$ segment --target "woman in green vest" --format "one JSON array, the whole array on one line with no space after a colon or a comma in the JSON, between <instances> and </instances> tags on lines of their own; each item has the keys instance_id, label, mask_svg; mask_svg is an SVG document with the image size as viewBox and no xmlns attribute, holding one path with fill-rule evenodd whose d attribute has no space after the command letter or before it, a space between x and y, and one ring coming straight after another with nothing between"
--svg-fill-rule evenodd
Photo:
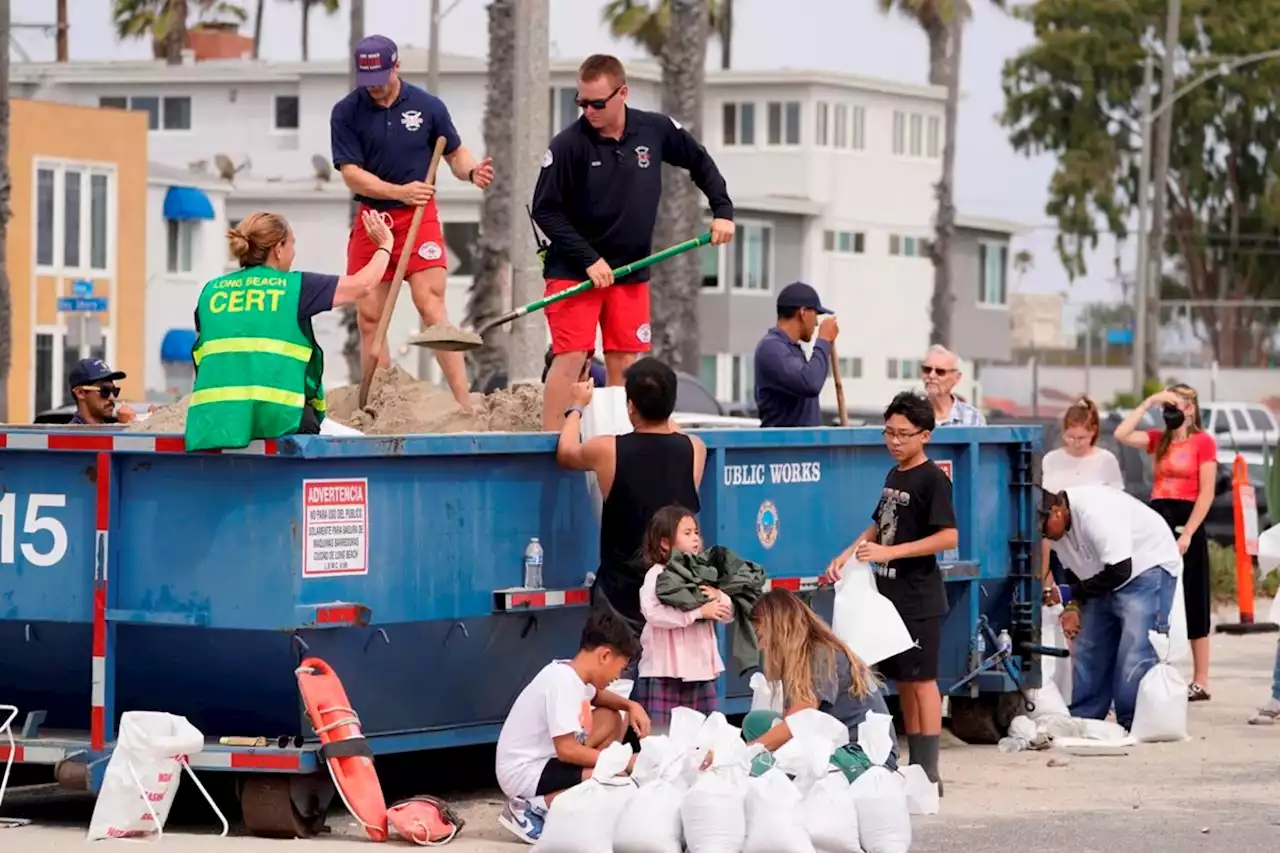
<instances>
[{"instance_id":1,"label":"woman in green vest","mask_svg":"<svg viewBox=\"0 0 1280 853\"><path fill-rule=\"evenodd\" d=\"M377 247L369 263L355 275L340 276L290 271L295 255L295 237L286 220L278 214L262 212L246 216L228 235L230 251L242 268L206 283L194 314L197 337L193 350L196 375L186 420L185 442L187 451L243 448L253 440L318 432L324 415L323 352L316 342L311 319L317 314L355 302L378 286L390 261L394 236L378 212L365 210L360 224Z\"/></svg>"}]
</instances>

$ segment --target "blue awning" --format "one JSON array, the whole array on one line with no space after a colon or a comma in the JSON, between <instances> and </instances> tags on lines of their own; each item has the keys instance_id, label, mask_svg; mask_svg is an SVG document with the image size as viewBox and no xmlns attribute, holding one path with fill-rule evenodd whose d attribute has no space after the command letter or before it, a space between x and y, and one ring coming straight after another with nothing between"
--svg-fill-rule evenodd
<instances>
[{"instance_id":1,"label":"blue awning","mask_svg":"<svg viewBox=\"0 0 1280 853\"><path fill-rule=\"evenodd\" d=\"M161 362L192 362L192 349L196 340L196 331L187 329L169 329L162 340L161 351Z\"/></svg>"},{"instance_id":2,"label":"blue awning","mask_svg":"<svg viewBox=\"0 0 1280 853\"><path fill-rule=\"evenodd\" d=\"M165 197L163 214L165 219L181 221L202 220L211 220L215 218L213 206L207 195L202 191L193 187L173 186L168 189Z\"/></svg>"}]
</instances>

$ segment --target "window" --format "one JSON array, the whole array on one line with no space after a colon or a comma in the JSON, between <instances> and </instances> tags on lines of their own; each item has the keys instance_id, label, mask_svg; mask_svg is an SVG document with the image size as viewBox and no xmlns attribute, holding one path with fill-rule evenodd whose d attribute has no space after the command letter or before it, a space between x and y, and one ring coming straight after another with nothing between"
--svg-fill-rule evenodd
<instances>
[{"instance_id":1,"label":"window","mask_svg":"<svg viewBox=\"0 0 1280 853\"><path fill-rule=\"evenodd\" d=\"M187 221L167 220L167 272L172 273L190 273L193 269L193 259L198 223L193 221Z\"/></svg>"},{"instance_id":2,"label":"window","mask_svg":"<svg viewBox=\"0 0 1280 853\"><path fill-rule=\"evenodd\" d=\"M897 235L889 235L889 254L892 256L896 256L901 255L901 238Z\"/></svg>"},{"instance_id":3,"label":"window","mask_svg":"<svg viewBox=\"0 0 1280 853\"><path fill-rule=\"evenodd\" d=\"M1233 427L1237 431L1248 431L1249 427L1248 423L1243 412L1238 409L1229 409L1231 415Z\"/></svg>"},{"instance_id":4,"label":"window","mask_svg":"<svg viewBox=\"0 0 1280 853\"><path fill-rule=\"evenodd\" d=\"M827 147L829 138L829 105L824 102L818 102L816 106L815 141L815 145L822 147Z\"/></svg>"},{"instance_id":5,"label":"window","mask_svg":"<svg viewBox=\"0 0 1280 853\"><path fill-rule=\"evenodd\" d=\"M442 228L448 263L447 275L451 277L457 276L470 277L475 276L474 251L479 238L479 221L444 222Z\"/></svg>"},{"instance_id":6,"label":"window","mask_svg":"<svg viewBox=\"0 0 1280 853\"><path fill-rule=\"evenodd\" d=\"M911 235L889 235L889 254L893 256L910 257L927 257L930 251L931 243L928 238Z\"/></svg>"},{"instance_id":7,"label":"window","mask_svg":"<svg viewBox=\"0 0 1280 853\"><path fill-rule=\"evenodd\" d=\"M863 254L865 250L865 236L862 232L844 231L824 231L824 251L845 254Z\"/></svg>"},{"instance_id":8,"label":"window","mask_svg":"<svg viewBox=\"0 0 1280 853\"><path fill-rule=\"evenodd\" d=\"M75 269L80 268L80 245L81 241L80 226L82 216L81 201L81 172L67 170L64 174L64 188L63 211L64 225L63 229L64 243L63 262L64 266Z\"/></svg>"},{"instance_id":9,"label":"window","mask_svg":"<svg viewBox=\"0 0 1280 853\"><path fill-rule=\"evenodd\" d=\"M739 223L739 233L731 246L733 250L733 264L732 287L736 290L767 292L771 289L772 267L773 230L771 225Z\"/></svg>"},{"instance_id":10,"label":"window","mask_svg":"<svg viewBox=\"0 0 1280 853\"><path fill-rule=\"evenodd\" d=\"M1008 250L1008 245L985 242L979 242L979 304L1004 306L1007 302L1007 284L1006 277Z\"/></svg>"},{"instance_id":11,"label":"window","mask_svg":"<svg viewBox=\"0 0 1280 853\"><path fill-rule=\"evenodd\" d=\"M52 169L40 168L37 173L36 248L36 266L50 267L54 265L54 230L55 204L55 174Z\"/></svg>"},{"instance_id":12,"label":"window","mask_svg":"<svg viewBox=\"0 0 1280 853\"><path fill-rule=\"evenodd\" d=\"M865 150L865 108L861 106L853 106L851 110L852 118L852 124L851 147L856 150Z\"/></svg>"},{"instance_id":13,"label":"window","mask_svg":"<svg viewBox=\"0 0 1280 853\"><path fill-rule=\"evenodd\" d=\"M701 355L699 363L699 382L715 396L717 391L718 367L718 357L714 355Z\"/></svg>"},{"instance_id":14,"label":"window","mask_svg":"<svg viewBox=\"0 0 1280 853\"><path fill-rule=\"evenodd\" d=\"M1267 411L1260 408L1249 408L1247 411L1252 424L1252 429L1268 433L1275 432L1275 428Z\"/></svg>"},{"instance_id":15,"label":"window","mask_svg":"<svg viewBox=\"0 0 1280 853\"><path fill-rule=\"evenodd\" d=\"M838 364L840 375L844 378L857 379L862 377L862 359L859 357L838 357Z\"/></svg>"},{"instance_id":16,"label":"window","mask_svg":"<svg viewBox=\"0 0 1280 853\"><path fill-rule=\"evenodd\" d=\"M722 145L727 146L755 146L755 122L754 103L724 103L722 109Z\"/></svg>"},{"instance_id":17,"label":"window","mask_svg":"<svg viewBox=\"0 0 1280 853\"><path fill-rule=\"evenodd\" d=\"M54 374L54 334L38 332L35 335L35 415L53 408Z\"/></svg>"},{"instance_id":18,"label":"window","mask_svg":"<svg viewBox=\"0 0 1280 853\"><path fill-rule=\"evenodd\" d=\"M227 259L228 268L235 269L239 268L239 260L230 250L229 245ZM228 230L235 230L242 220L239 218L228 218Z\"/></svg>"},{"instance_id":19,"label":"window","mask_svg":"<svg viewBox=\"0 0 1280 853\"><path fill-rule=\"evenodd\" d=\"M844 104L838 104L835 108L834 144L836 148L844 149L849 147L849 125L848 107Z\"/></svg>"},{"instance_id":20,"label":"window","mask_svg":"<svg viewBox=\"0 0 1280 853\"><path fill-rule=\"evenodd\" d=\"M886 374L888 379L895 380L908 380L913 378L918 371L918 362L912 359L901 359L889 358L886 362Z\"/></svg>"},{"instance_id":21,"label":"window","mask_svg":"<svg viewBox=\"0 0 1280 853\"><path fill-rule=\"evenodd\" d=\"M918 114L912 114L910 117L910 154L917 157L922 156L923 150L923 116Z\"/></svg>"},{"instance_id":22,"label":"window","mask_svg":"<svg viewBox=\"0 0 1280 853\"><path fill-rule=\"evenodd\" d=\"M754 357L749 355L734 355L730 357L731 381L730 401L736 403L748 402L754 399Z\"/></svg>"},{"instance_id":23,"label":"window","mask_svg":"<svg viewBox=\"0 0 1280 853\"><path fill-rule=\"evenodd\" d=\"M936 158L940 156L941 140L941 121L939 117L935 116L928 117L926 155L931 158Z\"/></svg>"},{"instance_id":24,"label":"window","mask_svg":"<svg viewBox=\"0 0 1280 853\"><path fill-rule=\"evenodd\" d=\"M278 131L295 131L299 129L300 123L300 108L299 97L295 95L276 95L274 101L274 129Z\"/></svg>"},{"instance_id":25,"label":"window","mask_svg":"<svg viewBox=\"0 0 1280 853\"><path fill-rule=\"evenodd\" d=\"M800 104L796 102L769 102L767 106L767 140L769 145L774 146L789 145L800 145Z\"/></svg>"},{"instance_id":26,"label":"window","mask_svg":"<svg viewBox=\"0 0 1280 853\"><path fill-rule=\"evenodd\" d=\"M99 173L90 175L90 268L103 271L107 266L107 225L109 205L109 196L108 175Z\"/></svg>"},{"instance_id":27,"label":"window","mask_svg":"<svg viewBox=\"0 0 1280 853\"><path fill-rule=\"evenodd\" d=\"M575 87L551 87L549 91L549 102L550 134L553 138L557 133L567 127L579 118L581 112L576 103L577 91Z\"/></svg>"},{"instance_id":28,"label":"window","mask_svg":"<svg viewBox=\"0 0 1280 853\"><path fill-rule=\"evenodd\" d=\"M128 98L121 96L104 96L99 98L99 106L103 108L126 109L148 113L148 130L190 130L192 126L192 111L191 98L187 96L133 96Z\"/></svg>"},{"instance_id":29,"label":"window","mask_svg":"<svg viewBox=\"0 0 1280 853\"><path fill-rule=\"evenodd\" d=\"M893 115L893 129L892 150L894 155L900 155L905 153L906 122L906 115L896 110Z\"/></svg>"},{"instance_id":30,"label":"window","mask_svg":"<svg viewBox=\"0 0 1280 853\"><path fill-rule=\"evenodd\" d=\"M703 245L699 250L701 269L701 287L705 289L715 289L720 287L720 262L721 246Z\"/></svg>"},{"instance_id":31,"label":"window","mask_svg":"<svg viewBox=\"0 0 1280 853\"><path fill-rule=\"evenodd\" d=\"M895 380L899 378L899 360L890 357L886 362L886 375L888 379Z\"/></svg>"}]
</instances>

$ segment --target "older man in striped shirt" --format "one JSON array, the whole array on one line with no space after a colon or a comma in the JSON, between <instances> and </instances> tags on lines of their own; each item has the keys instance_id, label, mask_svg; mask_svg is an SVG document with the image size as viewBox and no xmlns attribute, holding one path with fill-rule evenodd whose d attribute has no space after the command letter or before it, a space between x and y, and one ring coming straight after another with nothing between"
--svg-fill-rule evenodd
<instances>
[{"instance_id":1,"label":"older man in striped shirt","mask_svg":"<svg viewBox=\"0 0 1280 853\"><path fill-rule=\"evenodd\" d=\"M950 426L986 426L985 417L977 408L954 396L953 390L962 378L959 356L944 347L936 344L929 347L921 367L922 377L926 393L932 404L937 427Z\"/></svg>"}]
</instances>

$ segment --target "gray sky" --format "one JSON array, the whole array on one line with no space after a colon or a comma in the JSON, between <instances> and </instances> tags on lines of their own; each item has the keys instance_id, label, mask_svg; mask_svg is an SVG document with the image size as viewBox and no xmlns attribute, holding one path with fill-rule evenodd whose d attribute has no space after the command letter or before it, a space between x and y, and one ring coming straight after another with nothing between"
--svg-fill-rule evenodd
<instances>
[{"instance_id":1,"label":"gray sky","mask_svg":"<svg viewBox=\"0 0 1280 853\"><path fill-rule=\"evenodd\" d=\"M981 1L965 37L957 176L957 204L966 213L996 216L1026 223L1035 229L1015 247L1031 250L1037 263L1020 287L1028 291L1067 291L1073 303L1119 298L1109 281L1114 269L1114 243L1105 239L1089 259L1090 275L1070 284L1053 250L1054 232L1044 211L1046 190L1053 167L1052 157L1024 158L1014 153L995 117L1002 108L1001 63L1031 41L1031 29ZM736 0L734 65L741 68L820 68L904 81L925 82L927 74L926 38L918 28L898 16L882 17L874 0L790 0L785 6L792 24L779 26L779 0ZM600 20L601 3L596 0L550 0L552 53L567 59L610 48L624 58L640 55L632 46L614 43ZM147 58L146 42L117 43L111 35L110 0L69 0L71 59ZM400 44L427 44L428 4L425 0L366 0L367 32L394 32ZM443 50L483 57L487 49L486 0L460 0L445 19L442 31ZM263 54L266 58L295 59L300 57L300 4L294 0L266 0ZM315 10L311 16L311 58L339 58L346 54L346 2L341 12L330 18ZM18 0L13 5L14 23L53 21L53 0ZM17 30L18 41L33 60L53 60L53 39L37 30ZM1132 242L1123 259L1124 268L1132 267ZM252 16L255 0L241 0ZM718 62L718 48L711 46L711 61Z\"/></svg>"}]
</instances>

